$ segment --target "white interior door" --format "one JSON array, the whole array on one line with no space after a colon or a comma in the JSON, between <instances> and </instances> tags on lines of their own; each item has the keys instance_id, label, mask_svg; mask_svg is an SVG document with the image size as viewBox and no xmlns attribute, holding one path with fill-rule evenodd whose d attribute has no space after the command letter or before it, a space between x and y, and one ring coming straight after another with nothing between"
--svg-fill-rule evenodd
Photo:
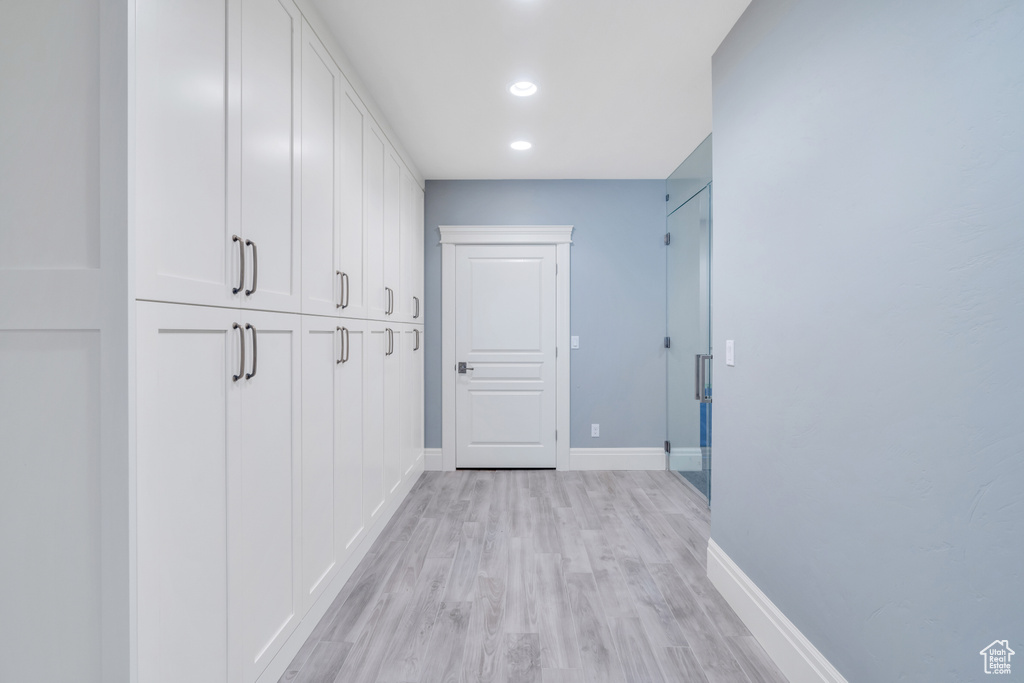
<instances>
[{"instance_id":1,"label":"white interior door","mask_svg":"<svg viewBox=\"0 0 1024 683\"><path fill-rule=\"evenodd\" d=\"M469 245L456 247L456 359L467 366L464 373L449 367L447 371L456 373L456 466L495 468L552 468L556 466L555 326L556 304L555 273L556 247L552 245Z\"/></svg>"}]
</instances>

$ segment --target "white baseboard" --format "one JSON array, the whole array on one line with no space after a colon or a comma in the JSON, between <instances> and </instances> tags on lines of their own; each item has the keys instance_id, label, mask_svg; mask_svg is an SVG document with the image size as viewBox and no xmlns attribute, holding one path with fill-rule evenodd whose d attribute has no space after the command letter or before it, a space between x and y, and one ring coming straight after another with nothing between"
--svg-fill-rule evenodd
<instances>
[{"instance_id":1,"label":"white baseboard","mask_svg":"<svg viewBox=\"0 0 1024 683\"><path fill-rule=\"evenodd\" d=\"M570 470L666 470L665 451L660 447L653 448L570 448Z\"/></svg>"},{"instance_id":2,"label":"white baseboard","mask_svg":"<svg viewBox=\"0 0 1024 683\"><path fill-rule=\"evenodd\" d=\"M424 450L424 459L425 471L443 471L442 449L438 448L428 448Z\"/></svg>"},{"instance_id":3,"label":"white baseboard","mask_svg":"<svg viewBox=\"0 0 1024 683\"><path fill-rule=\"evenodd\" d=\"M367 532L359 542L357 547L331 580L324 592L315 600L292 634L257 679L257 683L277 683L300 649L366 555L373 544L390 521L424 471L420 466L423 462L417 462L385 504Z\"/></svg>"},{"instance_id":4,"label":"white baseboard","mask_svg":"<svg viewBox=\"0 0 1024 683\"><path fill-rule=\"evenodd\" d=\"M668 457L668 469L675 471L702 471L702 447L674 447Z\"/></svg>"},{"instance_id":5,"label":"white baseboard","mask_svg":"<svg viewBox=\"0 0 1024 683\"><path fill-rule=\"evenodd\" d=\"M665 470L665 451L661 448L570 448L570 470ZM443 471L442 448L426 448L424 452L425 471ZM696 470L700 470L700 461L699 448L698 450Z\"/></svg>"},{"instance_id":6,"label":"white baseboard","mask_svg":"<svg viewBox=\"0 0 1024 683\"><path fill-rule=\"evenodd\" d=\"M745 624L771 658L791 683L848 683L845 679L799 630L750 579L712 539L708 541L707 562L707 576Z\"/></svg>"}]
</instances>

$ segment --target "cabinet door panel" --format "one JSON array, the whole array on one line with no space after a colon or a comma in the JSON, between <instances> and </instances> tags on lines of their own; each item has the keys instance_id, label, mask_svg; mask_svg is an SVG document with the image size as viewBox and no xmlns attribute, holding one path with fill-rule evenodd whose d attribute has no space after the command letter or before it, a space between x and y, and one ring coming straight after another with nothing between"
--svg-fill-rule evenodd
<instances>
[{"instance_id":1,"label":"cabinet door panel","mask_svg":"<svg viewBox=\"0 0 1024 683\"><path fill-rule=\"evenodd\" d=\"M384 382L385 354L388 348L388 336L385 328L377 324L369 329L364 359L363 386L363 413L364 421L363 444L363 491L364 523L369 524L371 520L375 519L385 499L384 488L384 480L385 386Z\"/></svg>"},{"instance_id":2,"label":"cabinet door panel","mask_svg":"<svg viewBox=\"0 0 1024 683\"><path fill-rule=\"evenodd\" d=\"M240 589L239 618L242 630L243 677L246 682L255 680L295 627L301 613L298 592L298 553L300 423L301 331L298 316L248 311L242 313L243 322L256 328L248 330L250 343L249 378L241 380L241 428L242 462L239 476L241 501L239 543L241 550L240 566L232 582Z\"/></svg>"},{"instance_id":3,"label":"cabinet door panel","mask_svg":"<svg viewBox=\"0 0 1024 683\"><path fill-rule=\"evenodd\" d=\"M136 4L135 153L135 215L137 227L137 298L228 306L240 303L232 288L237 284L239 260L225 221L226 166L225 151L226 14L224 1L210 2L202 0L141 0Z\"/></svg>"},{"instance_id":4,"label":"cabinet door panel","mask_svg":"<svg viewBox=\"0 0 1024 683\"><path fill-rule=\"evenodd\" d=\"M336 111L339 95L340 73L310 28L304 24L302 46L301 103L301 212L303 257L302 264L302 312L336 316L340 302L340 278L336 273L338 225L336 218L336 200L338 147L336 136Z\"/></svg>"},{"instance_id":5,"label":"cabinet door panel","mask_svg":"<svg viewBox=\"0 0 1024 683\"><path fill-rule=\"evenodd\" d=\"M403 333L402 379L400 389L403 419L402 427L403 441L403 456L402 463L403 477L408 475L422 454L422 434L423 430L422 413L422 370L423 364L422 339L422 330L417 327L406 329Z\"/></svg>"},{"instance_id":6,"label":"cabinet door panel","mask_svg":"<svg viewBox=\"0 0 1024 683\"><path fill-rule=\"evenodd\" d=\"M337 546L340 550L341 560L347 559L365 529L363 513L363 452L363 430L364 360L368 345L364 322L345 320L340 323L347 330L345 362L336 365L335 393L335 482Z\"/></svg>"},{"instance_id":7,"label":"cabinet door panel","mask_svg":"<svg viewBox=\"0 0 1024 683\"><path fill-rule=\"evenodd\" d=\"M228 470L239 454L239 387L230 379L238 370L240 342L238 331L232 328L238 312L221 309L140 302L137 308L137 472L138 662L139 680L155 683L175 683L183 680L222 683L228 677L228 499Z\"/></svg>"},{"instance_id":8,"label":"cabinet door panel","mask_svg":"<svg viewBox=\"0 0 1024 683\"><path fill-rule=\"evenodd\" d=\"M302 350L302 388L301 517L302 579L303 609L308 608L320 593L332 574L338 559L335 525L339 500L335 485L336 472L335 459L337 396L335 389L336 361L340 356L341 337L331 319L309 317L303 319Z\"/></svg>"},{"instance_id":9,"label":"cabinet door panel","mask_svg":"<svg viewBox=\"0 0 1024 683\"><path fill-rule=\"evenodd\" d=\"M366 254L364 277L366 288L365 294L368 316L377 319L384 317L386 304L384 261L385 257L384 219L385 185L385 164L386 144L380 131L367 120L364 135L365 229L364 234Z\"/></svg>"},{"instance_id":10,"label":"cabinet door panel","mask_svg":"<svg viewBox=\"0 0 1024 683\"><path fill-rule=\"evenodd\" d=\"M241 16L241 116L240 213L242 237L255 243L258 254L258 281L254 294L243 297L243 307L296 312L300 311L300 233L297 207L292 198L300 193L298 179L293 172L300 162L295 136L297 113L297 66L301 58L300 43L301 16L290 0L243 0ZM247 288L251 289L254 269L250 264L247 274Z\"/></svg>"},{"instance_id":11,"label":"cabinet door panel","mask_svg":"<svg viewBox=\"0 0 1024 683\"><path fill-rule=\"evenodd\" d=\"M401 366L405 353L401 328L389 327L393 343L389 340L390 355L385 355L383 372L384 392L384 473L386 495L390 496L402 481L402 450L404 441L403 436L402 393L401 389L402 371Z\"/></svg>"},{"instance_id":12,"label":"cabinet door panel","mask_svg":"<svg viewBox=\"0 0 1024 683\"><path fill-rule=\"evenodd\" d=\"M366 306L364 273L363 178L363 146L364 110L353 90L345 84L339 100L338 133L340 151L339 158L339 204L338 208L340 248L338 267L347 277L344 308L341 314L352 317L362 317L366 315Z\"/></svg>"},{"instance_id":13,"label":"cabinet door panel","mask_svg":"<svg viewBox=\"0 0 1024 683\"><path fill-rule=\"evenodd\" d=\"M383 209L384 229L383 256L384 286L391 290L390 300L384 303L390 307L390 313L385 314L387 319L399 319L404 296L401 290L400 261L400 223L401 175L402 165L389 145L385 149L384 172L384 205Z\"/></svg>"}]
</instances>

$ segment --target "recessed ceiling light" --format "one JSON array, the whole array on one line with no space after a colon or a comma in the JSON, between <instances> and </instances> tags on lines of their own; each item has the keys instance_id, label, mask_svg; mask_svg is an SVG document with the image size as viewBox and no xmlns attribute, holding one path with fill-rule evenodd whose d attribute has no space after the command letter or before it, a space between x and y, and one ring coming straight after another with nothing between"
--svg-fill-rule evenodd
<instances>
[{"instance_id":1,"label":"recessed ceiling light","mask_svg":"<svg viewBox=\"0 0 1024 683\"><path fill-rule=\"evenodd\" d=\"M511 148L518 151L524 151L529 149L533 146L530 142L526 141L516 141L511 143Z\"/></svg>"},{"instance_id":2,"label":"recessed ceiling light","mask_svg":"<svg viewBox=\"0 0 1024 683\"><path fill-rule=\"evenodd\" d=\"M514 83L510 86L509 91L514 95L522 97L531 96L537 92L537 87L534 83L527 81L522 81Z\"/></svg>"}]
</instances>

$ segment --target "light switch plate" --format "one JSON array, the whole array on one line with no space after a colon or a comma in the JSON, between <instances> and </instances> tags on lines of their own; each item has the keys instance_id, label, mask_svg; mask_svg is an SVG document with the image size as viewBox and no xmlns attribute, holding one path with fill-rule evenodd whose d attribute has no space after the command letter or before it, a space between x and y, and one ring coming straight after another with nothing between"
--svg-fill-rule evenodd
<instances>
[{"instance_id":1,"label":"light switch plate","mask_svg":"<svg viewBox=\"0 0 1024 683\"><path fill-rule=\"evenodd\" d=\"M599 424L591 424L591 437L600 437L600 428Z\"/></svg>"},{"instance_id":2,"label":"light switch plate","mask_svg":"<svg viewBox=\"0 0 1024 683\"><path fill-rule=\"evenodd\" d=\"M734 340L726 340L725 345L725 358L727 366L735 366L734 351Z\"/></svg>"},{"instance_id":3,"label":"light switch plate","mask_svg":"<svg viewBox=\"0 0 1024 683\"><path fill-rule=\"evenodd\" d=\"M571 336L571 349L579 349L579 337L577 336Z\"/></svg>"}]
</instances>

